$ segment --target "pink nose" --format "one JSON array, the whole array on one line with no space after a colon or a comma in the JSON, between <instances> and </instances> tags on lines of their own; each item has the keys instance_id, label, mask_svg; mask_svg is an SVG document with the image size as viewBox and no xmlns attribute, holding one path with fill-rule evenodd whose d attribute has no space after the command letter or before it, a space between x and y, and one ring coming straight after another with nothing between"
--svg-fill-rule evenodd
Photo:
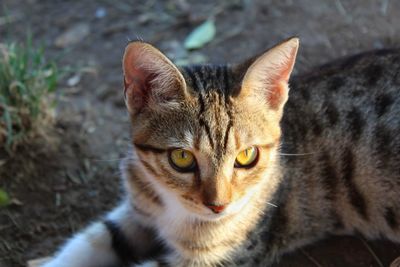
<instances>
[{"instance_id":1,"label":"pink nose","mask_svg":"<svg viewBox=\"0 0 400 267\"><path fill-rule=\"evenodd\" d=\"M204 205L206 206L210 209L215 213L217 214L222 212L226 207L226 205L220 205L208 204L208 203Z\"/></svg>"}]
</instances>

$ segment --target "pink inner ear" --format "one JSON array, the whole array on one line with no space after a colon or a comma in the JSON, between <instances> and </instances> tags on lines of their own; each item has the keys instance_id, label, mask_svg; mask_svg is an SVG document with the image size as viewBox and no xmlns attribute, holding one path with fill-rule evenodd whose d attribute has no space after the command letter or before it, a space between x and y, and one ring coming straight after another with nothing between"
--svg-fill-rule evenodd
<instances>
[{"instance_id":1,"label":"pink inner ear","mask_svg":"<svg viewBox=\"0 0 400 267\"><path fill-rule=\"evenodd\" d=\"M277 74L272 80L272 85L269 91L267 98L269 104L272 109L280 109L282 102L286 100L287 91L288 89L287 84L289 80L292 71L297 50L293 48L288 58L286 63L281 66Z\"/></svg>"},{"instance_id":2,"label":"pink inner ear","mask_svg":"<svg viewBox=\"0 0 400 267\"><path fill-rule=\"evenodd\" d=\"M284 100L287 89L283 82L281 81L277 81L279 82L275 82L273 87L271 89L267 96L268 103L271 109L276 110L280 108L282 103Z\"/></svg>"},{"instance_id":3,"label":"pink inner ear","mask_svg":"<svg viewBox=\"0 0 400 267\"><path fill-rule=\"evenodd\" d=\"M124 93L130 107L134 107L134 109L139 110L144 106L148 99L149 95L150 86L149 81L149 75L144 72L140 70L135 68L130 68L128 76L124 76L124 84L125 86Z\"/></svg>"},{"instance_id":4,"label":"pink inner ear","mask_svg":"<svg viewBox=\"0 0 400 267\"><path fill-rule=\"evenodd\" d=\"M155 105L176 99L182 96L184 82L179 73L178 69L159 51L150 45L142 42L135 42L129 44L126 49L123 60L124 77L125 93L126 101L129 111L134 113L139 112L145 107L149 107L150 102Z\"/></svg>"},{"instance_id":5,"label":"pink inner ear","mask_svg":"<svg viewBox=\"0 0 400 267\"><path fill-rule=\"evenodd\" d=\"M133 110L138 111L144 107L148 100L151 88L150 82L153 75L148 70L143 67L143 61L144 59L143 54L140 53L140 44L134 44L128 47L123 59L124 77L124 92L129 108Z\"/></svg>"}]
</instances>

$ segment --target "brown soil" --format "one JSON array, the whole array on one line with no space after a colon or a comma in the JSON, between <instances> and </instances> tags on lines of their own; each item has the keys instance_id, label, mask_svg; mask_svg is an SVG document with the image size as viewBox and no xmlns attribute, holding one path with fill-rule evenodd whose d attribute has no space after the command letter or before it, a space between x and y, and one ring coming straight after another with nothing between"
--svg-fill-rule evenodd
<instances>
[{"instance_id":1,"label":"brown soil","mask_svg":"<svg viewBox=\"0 0 400 267\"><path fill-rule=\"evenodd\" d=\"M174 60L185 58L192 62L199 58L212 62L236 62L263 50L281 40L293 35L300 36L302 45L295 72L305 71L312 66L345 55L369 49L395 46L400 43L400 36L395 34L400 32L400 1L342 1L294 0L276 1L247 0L223 1L187 1L183 0L125 1L100 0L96 1L26 0L3 0L0 4L0 39L25 40L27 29L31 32L35 42L45 44L47 57L57 58L60 66L73 66L76 73L68 73L59 86L59 105L57 111L57 121L52 141L38 140L32 145L21 147L15 155L0 167L0 187L5 188L14 199L14 204L0 210L0 266L24 266L27 260L48 255L67 237L114 205L118 200L120 191L118 169L118 161L126 152L129 141L129 122L124 106L121 88L121 56L127 40L139 37L158 46ZM279 266L382 266L387 266L395 257L400 255L400 246L384 241L366 242L356 237L334 237L284 257ZM217 37L209 44L196 52L186 52L182 47L183 40L193 27L207 18L210 14L214 14L217 27ZM80 22L90 29L89 34L75 44L69 44L63 49L56 47L55 42L58 36ZM78 74L82 77L77 85L67 86L67 79ZM11 23L5 23L2 19L7 13L11 18ZM103 9L105 16L101 17Z\"/></svg>"}]
</instances>

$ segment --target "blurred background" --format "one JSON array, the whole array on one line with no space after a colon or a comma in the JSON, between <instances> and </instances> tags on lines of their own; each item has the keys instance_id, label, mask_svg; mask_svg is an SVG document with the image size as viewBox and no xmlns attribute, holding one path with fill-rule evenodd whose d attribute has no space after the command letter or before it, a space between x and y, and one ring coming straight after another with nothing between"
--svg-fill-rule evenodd
<instances>
[{"instance_id":1,"label":"blurred background","mask_svg":"<svg viewBox=\"0 0 400 267\"><path fill-rule=\"evenodd\" d=\"M160 0L138 1L106 0L93 1L29 0L0 0L0 9L0 206L0 266L24 266L28 260L50 255L66 238L113 206L120 197L118 162L124 157L129 145L129 121L123 101L121 59L125 45L129 40L142 39L155 45L179 65L208 62L215 63L238 62L258 53L291 36L299 36L301 43L295 74L300 74L311 70L313 66L341 57L367 50L396 47L400 44L400 1L380 0L347 1L343 0L322 1L314 0L234 0L228 1ZM388 266L395 257L400 256L400 246L385 241L371 242L358 237L337 237L304 248L284 258L278 266Z\"/></svg>"}]
</instances>

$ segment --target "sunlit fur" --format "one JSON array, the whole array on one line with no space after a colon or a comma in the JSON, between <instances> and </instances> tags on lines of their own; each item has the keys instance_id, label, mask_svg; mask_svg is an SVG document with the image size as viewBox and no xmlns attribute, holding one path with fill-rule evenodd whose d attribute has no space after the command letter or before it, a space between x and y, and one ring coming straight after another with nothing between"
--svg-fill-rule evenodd
<instances>
[{"instance_id":1,"label":"sunlit fur","mask_svg":"<svg viewBox=\"0 0 400 267\"><path fill-rule=\"evenodd\" d=\"M357 56L322 67L310 74L291 80L290 99L288 80L293 67L299 40L293 38L242 64L231 66L202 65L178 68L159 51L147 43L135 42L128 44L123 61L126 101L132 124L131 133L132 143L128 157L120 164L126 194L120 205L107 215L103 223L94 224L71 240L47 267L96 267L135 262L153 266L144 261L152 258L175 267L216 266L269 266L282 254L332 234L351 234L356 232L370 238L384 237L396 242L400 242L400 195L399 172L400 122L399 118L400 96L398 92L400 51L380 51ZM196 157L197 168L189 172L182 172L171 166L168 157L170 150L183 147ZM235 168L235 159L240 151L256 145L260 153L255 165L250 168ZM224 207L216 213L210 206Z\"/></svg>"},{"instance_id":2,"label":"sunlit fur","mask_svg":"<svg viewBox=\"0 0 400 267\"><path fill-rule=\"evenodd\" d=\"M150 145L157 148L167 150L174 147L179 147L190 151L195 155L199 172L180 173L172 168L168 160L168 153L155 153L148 151L135 150L138 160L134 165L145 171L151 182L158 186L164 186L166 191L175 195L188 211L192 211L194 217L198 216L206 218L213 213L204 206L203 202L215 202L221 204L229 204L227 214L231 208L235 208L235 203L245 196L251 188L259 184L265 176L266 172L274 167L273 159L277 149L280 133L278 121L255 101L248 103L231 99L229 107L233 120L231 129L228 134L228 139L226 149L223 153L216 153L203 129L199 124L198 116L199 112L199 105L195 98L175 109L164 110L162 114L149 112L145 114L148 123L135 123L133 134L134 143ZM228 115L224 114L225 104L217 101L211 96L204 118L210 127L213 136L224 136L229 120ZM234 168L235 158L239 152L253 145L259 146L260 154L258 162L252 169L244 169Z\"/></svg>"},{"instance_id":3,"label":"sunlit fur","mask_svg":"<svg viewBox=\"0 0 400 267\"><path fill-rule=\"evenodd\" d=\"M177 83L180 88L169 88L175 92L180 91L176 98L182 97L184 101L170 105L165 100L162 110L151 106L144 108L141 112L131 113L133 149L132 158L124 167L127 174L127 186L137 209L147 212L149 217L153 218L160 234L167 243L181 253L179 257L186 264L210 264L229 257L231 251L241 243L273 197L280 180L277 157L281 132L279 125L283 105L287 98L287 76L293 66L297 39L286 44L288 53L278 52L273 58L281 63L275 68L259 60L259 65L255 64L245 78L246 84L239 79L246 73L240 73L239 68L215 67L203 66L203 72L216 71L222 76L213 78L229 80L229 84L207 82L187 67L180 70L185 81ZM168 149L183 148L193 153L197 162L197 169L193 172L180 172L174 169L168 160ZM235 160L239 152L251 146L256 146L259 151L259 157L256 164L250 168L235 168ZM266 89L258 94L248 93L253 82L259 86L264 83ZM226 206L223 212L216 214L204 204L207 203ZM273 86L282 87L275 97L275 103L268 103L268 95L274 90ZM261 71L269 73L276 83L271 85L272 79L267 84L260 75ZM147 186L149 197L145 198L142 192L143 184ZM125 73L130 73L129 66L126 66ZM277 104L278 108L272 108L272 104ZM157 196L156 202L152 196ZM180 76L175 74L170 77Z\"/></svg>"}]
</instances>

